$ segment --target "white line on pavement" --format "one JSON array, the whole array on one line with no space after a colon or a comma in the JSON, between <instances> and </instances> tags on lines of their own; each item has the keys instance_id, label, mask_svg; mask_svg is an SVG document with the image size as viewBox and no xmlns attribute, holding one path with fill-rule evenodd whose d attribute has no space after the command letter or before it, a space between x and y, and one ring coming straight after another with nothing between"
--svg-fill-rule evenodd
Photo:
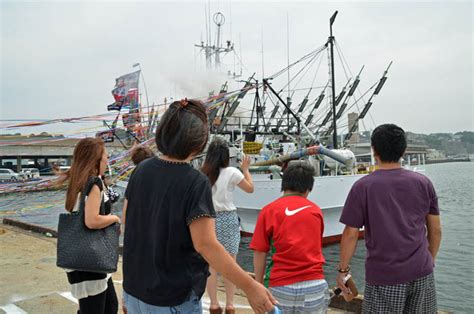
<instances>
[{"instance_id":1,"label":"white line on pavement","mask_svg":"<svg viewBox=\"0 0 474 314\"><path fill-rule=\"evenodd\" d=\"M209 298L205 297L201 298L201 300L203 309L208 309L210 305L210 301ZM248 305L238 304L234 303L234 307L237 309L250 309L252 308Z\"/></svg>"},{"instance_id":2,"label":"white line on pavement","mask_svg":"<svg viewBox=\"0 0 474 314\"><path fill-rule=\"evenodd\" d=\"M71 292L57 292L59 295L77 304L78 304L78 300L72 296Z\"/></svg>"},{"instance_id":3,"label":"white line on pavement","mask_svg":"<svg viewBox=\"0 0 474 314\"><path fill-rule=\"evenodd\" d=\"M13 304L6 304L8 305L0 306L0 308L7 314L26 314L28 313L17 306Z\"/></svg>"}]
</instances>

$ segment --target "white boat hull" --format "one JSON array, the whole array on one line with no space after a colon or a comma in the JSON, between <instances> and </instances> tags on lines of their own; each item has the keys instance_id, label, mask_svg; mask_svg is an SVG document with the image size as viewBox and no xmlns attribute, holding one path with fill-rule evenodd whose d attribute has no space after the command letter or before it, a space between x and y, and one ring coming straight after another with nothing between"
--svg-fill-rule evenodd
<instances>
[{"instance_id":1,"label":"white boat hull","mask_svg":"<svg viewBox=\"0 0 474 314\"><path fill-rule=\"evenodd\" d=\"M365 175L344 175L342 176L331 176L315 177L313 189L308 198L322 209L325 226L323 237L323 243L325 245L339 242L344 226L339 221L342 209L348 194L353 184ZM249 236L253 234L258 215L263 207L277 199L282 195L281 188L281 179L269 179L269 175L265 175L253 174L254 188L254 193L249 194L244 192L237 187L234 192L234 200L241 222L242 235ZM127 181L120 181L115 185L123 195L127 185Z\"/></svg>"},{"instance_id":2,"label":"white boat hull","mask_svg":"<svg viewBox=\"0 0 474 314\"><path fill-rule=\"evenodd\" d=\"M339 242L344 226L339 221L343 205L352 186L355 182L365 175L346 175L344 176L333 176L315 177L313 189L308 198L319 206L322 210L324 218L325 227L323 236L325 244ZM251 236L254 231L257 218L261 208L280 197L282 195L281 188L281 179L268 180L268 175L253 175L254 180L254 193L248 194L237 188L234 192L234 202L238 210L239 217L241 218L241 226L243 235Z\"/></svg>"}]
</instances>

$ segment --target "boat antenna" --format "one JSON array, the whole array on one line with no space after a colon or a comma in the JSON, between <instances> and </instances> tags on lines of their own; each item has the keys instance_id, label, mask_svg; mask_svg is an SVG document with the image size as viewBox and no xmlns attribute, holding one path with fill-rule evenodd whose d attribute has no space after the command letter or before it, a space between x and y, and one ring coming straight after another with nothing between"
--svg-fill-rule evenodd
<instances>
[{"instance_id":1,"label":"boat antenna","mask_svg":"<svg viewBox=\"0 0 474 314\"><path fill-rule=\"evenodd\" d=\"M262 78L265 78L264 65L264 49L263 36L264 34L263 30L263 26L262 24L261 33L261 45L262 61Z\"/></svg>"},{"instance_id":2,"label":"boat antenna","mask_svg":"<svg viewBox=\"0 0 474 314\"><path fill-rule=\"evenodd\" d=\"M290 95L290 68L289 66L290 62L289 51L290 47L289 38L289 15L287 11L287 60L288 70L287 74L288 84L288 94L287 96L289 99Z\"/></svg>"},{"instance_id":3,"label":"boat antenna","mask_svg":"<svg viewBox=\"0 0 474 314\"><path fill-rule=\"evenodd\" d=\"M264 61L264 46L263 39L264 37L263 26L262 24L261 33L261 37L262 61L262 79L265 78ZM263 89L262 96L263 109L264 111L265 103L265 89ZM263 112L262 114L264 114Z\"/></svg>"},{"instance_id":4,"label":"boat antenna","mask_svg":"<svg viewBox=\"0 0 474 314\"><path fill-rule=\"evenodd\" d=\"M204 6L205 16L205 20L206 36L206 45L209 45L209 34L208 25L207 10L206 3ZM202 39L201 42L203 43Z\"/></svg>"},{"instance_id":5,"label":"boat antenna","mask_svg":"<svg viewBox=\"0 0 474 314\"><path fill-rule=\"evenodd\" d=\"M140 69L140 74L142 78L145 91L145 94L147 103L146 108L146 112L149 113L149 101L146 83L144 76L143 71L141 67L140 63L137 62L132 65L133 68L138 67L139 71ZM139 113L140 121L140 128L142 125L142 118L143 112L141 102L141 98L140 100L140 115ZM148 118L149 120L149 116L148 114ZM138 139L135 137L134 135L135 139ZM140 134L142 134L141 132ZM139 142L141 142L140 140Z\"/></svg>"},{"instance_id":6,"label":"boat antenna","mask_svg":"<svg viewBox=\"0 0 474 314\"><path fill-rule=\"evenodd\" d=\"M136 62L138 63L133 64L133 68L138 67L140 71L140 74L142 78L144 86L146 99L147 103L147 111L149 108L149 102L146 83L144 76L143 71L141 67L140 63Z\"/></svg>"},{"instance_id":7,"label":"boat antenna","mask_svg":"<svg viewBox=\"0 0 474 314\"><path fill-rule=\"evenodd\" d=\"M240 56L239 60L240 58L240 76L242 76L242 69L243 63L242 46L241 37L241 33L239 33L239 44Z\"/></svg>"},{"instance_id":8,"label":"boat antenna","mask_svg":"<svg viewBox=\"0 0 474 314\"><path fill-rule=\"evenodd\" d=\"M211 34L211 25L210 8L210 0L208 0L208 7L207 5L208 12L208 16L207 14L208 20L208 25L207 23L208 27L209 37L209 42L206 44L211 45L212 41Z\"/></svg>"},{"instance_id":9,"label":"boat antenna","mask_svg":"<svg viewBox=\"0 0 474 314\"><path fill-rule=\"evenodd\" d=\"M230 17L229 21L230 27L230 38L231 42L233 42L232 25L232 6L231 1L229 1L229 5ZM234 50L233 57L233 73L234 79L236 76L236 71L235 56L236 54ZM240 43L239 44L240 46Z\"/></svg>"},{"instance_id":10,"label":"boat antenna","mask_svg":"<svg viewBox=\"0 0 474 314\"><path fill-rule=\"evenodd\" d=\"M221 38L221 28L225 23L225 19L224 15L220 12L218 12L213 15L213 20L217 27L217 32L216 45L217 49L215 51L215 68L219 68L221 64L220 60L221 46L220 48L221 42L220 44ZM228 42L228 46L230 46L230 42Z\"/></svg>"},{"instance_id":11,"label":"boat antenna","mask_svg":"<svg viewBox=\"0 0 474 314\"><path fill-rule=\"evenodd\" d=\"M335 82L334 59L334 48L333 50L334 42L334 38L332 30L332 26L339 11L335 11L335 12L330 19L330 38L329 36L328 41L330 48L331 75L332 103L333 126L333 145L334 149L338 149L337 137L336 114L336 110L335 87Z\"/></svg>"}]
</instances>

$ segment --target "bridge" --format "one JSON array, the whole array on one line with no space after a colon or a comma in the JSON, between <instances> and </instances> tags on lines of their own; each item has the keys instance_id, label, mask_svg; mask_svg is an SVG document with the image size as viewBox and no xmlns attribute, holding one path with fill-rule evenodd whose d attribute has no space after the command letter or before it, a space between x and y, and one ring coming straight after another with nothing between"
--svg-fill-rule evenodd
<instances>
[{"instance_id":1,"label":"bridge","mask_svg":"<svg viewBox=\"0 0 474 314\"><path fill-rule=\"evenodd\" d=\"M70 166L72 161L73 152L76 145L80 138L69 139L71 138L45 136L0 136L0 168L8 168L20 173L22 168L35 168L39 169L41 174L52 174L53 167L58 166ZM107 149L118 149L121 147L120 143L115 142L111 143L106 143Z\"/></svg>"}]
</instances>

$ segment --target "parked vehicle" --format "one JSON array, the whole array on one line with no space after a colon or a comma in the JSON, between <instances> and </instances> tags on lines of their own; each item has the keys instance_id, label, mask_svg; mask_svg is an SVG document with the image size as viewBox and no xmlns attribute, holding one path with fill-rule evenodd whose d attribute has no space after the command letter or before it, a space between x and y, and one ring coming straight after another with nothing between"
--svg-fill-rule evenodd
<instances>
[{"instance_id":1,"label":"parked vehicle","mask_svg":"<svg viewBox=\"0 0 474 314\"><path fill-rule=\"evenodd\" d=\"M70 169L72 167L68 166L60 166L59 169L60 172L64 172Z\"/></svg>"},{"instance_id":2,"label":"parked vehicle","mask_svg":"<svg viewBox=\"0 0 474 314\"><path fill-rule=\"evenodd\" d=\"M0 180L5 181L17 181L24 180L28 177L25 174L21 173L17 173L10 169L6 168L0 168Z\"/></svg>"},{"instance_id":3,"label":"parked vehicle","mask_svg":"<svg viewBox=\"0 0 474 314\"><path fill-rule=\"evenodd\" d=\"M40 173L39 169L35 168L22 168L21 173L25 174L27 178L38 178L40 177Z\"/></svg>"}]
</instances>

